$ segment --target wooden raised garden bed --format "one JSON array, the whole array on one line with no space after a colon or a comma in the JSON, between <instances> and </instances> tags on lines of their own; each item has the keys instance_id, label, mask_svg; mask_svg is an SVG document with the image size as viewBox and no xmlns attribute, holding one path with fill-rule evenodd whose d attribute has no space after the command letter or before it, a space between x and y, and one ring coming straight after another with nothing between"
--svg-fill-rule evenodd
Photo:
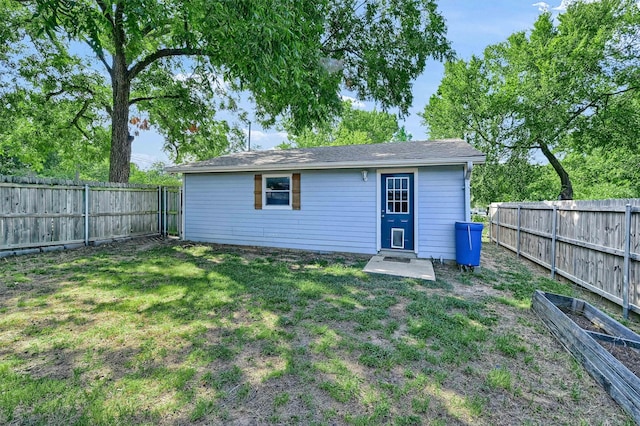
<instances>
[{"instance_id":1,"label":"wooden raised garden bed","mask_svg":"<svg viewBox=\"0 0 640 426\"><path fill-rule=\"evenodd\" d=\"M532 308L561 343L586 369L592 377L598 381L616 402L640 425L640 353L640 336L583 300L544 292L535 291L532 301Z\"/></svg>"}]
</instances>

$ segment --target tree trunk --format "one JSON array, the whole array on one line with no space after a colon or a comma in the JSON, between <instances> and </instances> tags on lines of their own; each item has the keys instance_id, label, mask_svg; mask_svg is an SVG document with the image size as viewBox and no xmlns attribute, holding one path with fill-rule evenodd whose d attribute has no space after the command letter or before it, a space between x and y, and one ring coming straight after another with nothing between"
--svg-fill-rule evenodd
<instances>
[{"instance_id":1,"label":"tree trunk","mask_svg":"<svg viewBox=\"0 0 640 426\"><path fill-rule=\"evenodd\" d=\"M121 1L116 3L116 8L114 16L114 26L113 30L115 49L111 74L113 106L112 117L112 128L109 182L128 183L130 174L131 146L133 140L129 135L128 127L129 119L130 78L125 53L126 36L124 30L123 4Z\"/></svg>"},{"instance_id":2,"label":"tree trunk","mask_svg":"<svg viewBox=\"0 0 640 426\"><path fill-rule=\"evenodd\" d=\"M112 87L113 93L112 132L111 142L109 182L127 183L129 181L131 152L131 141L129 137L128 125L129 119L129 106L130 84L128 80L126 65L123 60L122 66L116 62L113 71Z\"/></svg>"},{"instance_id":3,"label":"tree trunk","mask_svg":"<svg viewBox=\"0 0 640 426\"><path fill-rule=\"evenodd\" d=\"M573 200L573 190L571 181L569 175L563 167L560 162L549 149L545 143L541 142L539 144L541 151L550 163L558 175L560 179L561 183L561 191L559 195L560 200Z\"/></svg>"}]
</instances>

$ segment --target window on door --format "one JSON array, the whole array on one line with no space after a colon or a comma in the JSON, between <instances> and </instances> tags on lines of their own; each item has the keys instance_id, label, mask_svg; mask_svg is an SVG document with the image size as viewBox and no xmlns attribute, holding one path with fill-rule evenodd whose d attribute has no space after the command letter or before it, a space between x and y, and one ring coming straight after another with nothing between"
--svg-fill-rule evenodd
<instances>
[{"instance_id":1,"label":"window on door","mask_svg":"<svg viewBox=\"0 0 640 426\"><path fill-rule=\"evenodd\" d=\"M404 214L409 214L410 211L409 206L409 177L388 177L386 181L387 182L386 199L387 213Z\"/></svg>"}]
</instances>

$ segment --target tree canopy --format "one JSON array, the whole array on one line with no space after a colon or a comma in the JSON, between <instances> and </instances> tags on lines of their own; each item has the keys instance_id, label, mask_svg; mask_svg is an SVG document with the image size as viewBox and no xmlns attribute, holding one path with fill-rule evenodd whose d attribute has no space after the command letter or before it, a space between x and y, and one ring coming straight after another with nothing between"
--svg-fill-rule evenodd
<instances>
[{"instance_id":1,"label":"tree canopy","mask_svg":"<svg viewBox=\"0 0 640 426\"><path fill-rule=\"evenodd\" d=\"M504 42L487 47L482 57L454 61L446 64L444 77L436 94L431 97L422 115L431 137L464 137L487 154L488 163L485 172L502 170L509 173L495 181L507 179L514 183L521 182L523 190L530 182L530 174L539 169L531 161L544 156L560 180L559 198L573 199L573 183L562 161L567 154L584 152L595 147L637 146L634 134L640 119L639 99L640 15L636 2L631 0L603 0L596 2L575 2L555 20L550 13L542 13L531 31L514 33ZM481 177L485 183L492 177L491 173Z\"/></svg>"},{"instance_id":2,"label":"tree canopy","mask_svg":"<svg viewBox=\"0 0 640 426\"><path fill-rule=\"evenodd\" d=\"M2 89L10 104L10 114L3 110L1 119L13 121L23 108L38 108L29 124L38 144L56 143L56 151L68 153L86 149L97 155L109 149L110 181L125 182L129 179L131 148L137 130L154 127L166 138L166 148L178 162L185 158L217 155L240 145L241 133L215 115L222 110L238 111L237 92L248 93L255 106L255 115L266 126L284 117L298 130L324 121L341 111L340 89L348 88L361 98L377 101L382 108L396 107L405 114L412 103L412 81L424 71L427 58L441 60L451 55L445 25L434 0L288 1L247 0L242 2L117 0L0 0L2 22L0 32L18 35L6 38L16 53L4 55L4 64L19 65L16 76ZM16 151L21 142L33 137L2 129L1 147Z\"/></svg>"},{"instance_id":3,"label":"tree canopy","mask_svg":"<svg viewBox=\"0 0 640 426\"><path fill-rule=\"evenodd\" d=\"M343 104L341 115L311 127L306 127L301 130L297 130L286 122L285 127L289 136L289 142L281 144L279 148L304 148L329 145L347 145L380 143L394 141L405 141L410 139L411 135L406 133L403 127L399 126L397 117L391 113L376 111L368 111L356 108L348 101Z\"/></svg>"}]
</instances>

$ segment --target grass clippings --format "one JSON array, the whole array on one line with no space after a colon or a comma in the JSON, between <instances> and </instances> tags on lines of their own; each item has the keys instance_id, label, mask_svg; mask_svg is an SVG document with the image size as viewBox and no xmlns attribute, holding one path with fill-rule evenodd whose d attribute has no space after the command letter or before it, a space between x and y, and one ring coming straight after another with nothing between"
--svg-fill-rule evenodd
<instances>
[{"instance_id":1,"label":"grass clippings","mask_svg":"<svg viewBox=\"0 0 640 426\"><path fill-rule=\"evenodd\" d=\"M323 255L305 252L199 244L174 241L141 240L76 250L0 259L0 423L19 424L365 424L432 425L595 424L633 424L625 414L552 337L529 308L534 288L577 296L575 287L546 278L544 273L492 245L485 244L480 273L461 272L455 266L435 264L436 282L362 273L367 257L341 254Z\"/></svg>"}]
</instances>

